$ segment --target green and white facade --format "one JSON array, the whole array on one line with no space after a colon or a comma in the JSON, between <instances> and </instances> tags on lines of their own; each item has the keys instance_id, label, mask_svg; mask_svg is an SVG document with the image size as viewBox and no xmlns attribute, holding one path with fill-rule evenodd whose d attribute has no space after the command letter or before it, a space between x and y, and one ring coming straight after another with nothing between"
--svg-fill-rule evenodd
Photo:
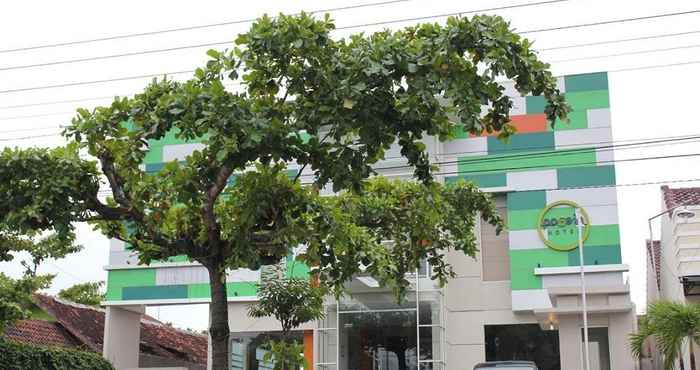
<instances>
[{"instance_id":1,"label":"green and white facade","mask_svg":"<svg viewBox=\"0 0 700 370\"><path fill-rule=\"evenodd\" d=\"M519 96L510 84L504 86L515 102L511 114L518 133L505 144L494 136L471 136L459 131L453 141L441 143L430 138L425 141L434 161L440 165L440 181L472 180L494 197L508 223L507 231L497 236L487 224L480 228L480 252L476 259L451 252L447 257L458 275L445 288L439 288L420 271L409 277L414 288L407 301L397 306L388 292L368 277L359 277L349 284L354 294L339 301L329 300L326 320L300 329L306 349L305 354L315 368L333 370L469 369L483 360L534 359L542 369L581 369L581 291L579 251L571 242L578 240L571 203L581 207L588 216L585 227L584 256L591 339L592 369L634 370L627 344L627 335L635 329L635 313L623 275L627 270L621 259L607 73L559 77L559 86L573 108L570 123L557 122L552 128L545 120L543 97ZM106 304L108 308L104 354L122 368L135 367L131 357L135 332L123 329L148 305L208 303L209 297L207 270L180 257L141 267L124 244L113 242L110 249ZM228 273L232 368L256 370L268 366L258 359L261 350L255 346L260 335L280 329L274 320L251 320L245 315L247 303L254 301L260 271L236 270ZM145 163L145 171L158 171L166 161L180 160L202 144L178 141L173 135L153 144ZM378 168L391 167L384 176L409 177L412 170L399 168L404 162L395 151L390 151ZM308 269L291 258L287 260L287 275L305 276Z\"/></svg>"}]
</instances>

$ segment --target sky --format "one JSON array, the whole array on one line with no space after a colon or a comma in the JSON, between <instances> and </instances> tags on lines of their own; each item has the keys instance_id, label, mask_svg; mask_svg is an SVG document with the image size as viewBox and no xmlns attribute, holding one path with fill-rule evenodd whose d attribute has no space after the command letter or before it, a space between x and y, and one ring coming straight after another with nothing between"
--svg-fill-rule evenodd
<instances>
[{"instance_id":1,"label":"sky","mask_svg":"<svg viewBox=\"0 0 700 370\"><path fill-rule=\"evenodd\" d=\"M0 17L0 147L61 146L60 126L69 124L76 107L91 108L109 103L112 96L134 94L151 79L145 78L72 86L33 89L50 85L167 73L194 69L205 61L207 47L19 69L6 69L11 67L188 45L229 42L251 25L245 22L214 27L81 44L10 52L1 51L33 46L256 18L264 14L293 13L381 2L377 0L220 2L201 0L194 2L137 1L101 2L78 0L67 2L43 2L26 0L5 3ZM645 1L633 0L602 1L570 0L510 9L487 10L511 5L543 2L538 0L426 1L410 0L376 6L330 12L338 27L358 26L334 32L336 38L359 32L369 33L386 28L395 29L417 23L413 21L371 26L366 24L409 18L460 12L469 17L474 10L504 16L517 31L533 41L537 50L578 44L677 33L682 35L609 44L540 51L539 57L550 64L555 76L608 70L614 141L662 138L685 135L700 135L694 112L698 105L697 86L700 80L700 13L544 32L530 31L570 25L698 10L700 6L692 0ZM648 236L647 219L662 211L659 184L640 186L634 184L700 178L700 156L682 158L621 162L616 164L617 183L618 193L623 262L630 266L629 275L633 299L641 312L645 305L645 256L644 241ZM39 272L57 274L49 294L79 282L105 280L108 251L108 240L86 225L78 225L78 240L86 249L65 259L45 262ZM148 308L150 314L181 327L203 330L207 325L207 307L197 306ZM615 151L616 159L697 153L697 139L689 142ZM20 256L12 263L0 263L0 271L16 276L21 275ZM700 182L680 182L671 186L697 186ZM445 16L422 21L445 22ZM675 66L635 69L668 64L679 64Z\"/></svg>"}]
</instances>

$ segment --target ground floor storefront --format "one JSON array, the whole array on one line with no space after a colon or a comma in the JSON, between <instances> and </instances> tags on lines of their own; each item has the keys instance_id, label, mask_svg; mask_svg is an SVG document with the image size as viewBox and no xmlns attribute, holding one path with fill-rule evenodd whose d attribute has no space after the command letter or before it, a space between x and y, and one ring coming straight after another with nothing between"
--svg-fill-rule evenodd
<instances>
[{"instance_id":1,"label":"ground floor storefront","mask_svg":"<svg viewBox=\"0 0 700 370\"><path fill-rule=\"evenodd\" d=\"M578 297L572 292L554 292L555 308L513 312L508 283L479 284L478 296L467 299L470 293L458 283L441 290L434 286L410 292L402 302L397 302L391 293L367 286L357 281L352 294L328 304L325 319L296 331L297 340L304 343L305 357L314 370L471 370L475 364L485 361L528 360L535 362L541 370L570 370L583 369L583 323ZM632 370L637 367L629 352L628 335L634 331L635 314L631 306L624 308L614 304L619 294L612 294L609 289L594 287L589 295L589 347L591 370ZM278 330L274 320L241 319L246 305L242 303L230 303L232 338L231 352L233 368L239 370L269 370L273 364L262 362L265 351L260 344Z\"/></svg>"}]
</instances>

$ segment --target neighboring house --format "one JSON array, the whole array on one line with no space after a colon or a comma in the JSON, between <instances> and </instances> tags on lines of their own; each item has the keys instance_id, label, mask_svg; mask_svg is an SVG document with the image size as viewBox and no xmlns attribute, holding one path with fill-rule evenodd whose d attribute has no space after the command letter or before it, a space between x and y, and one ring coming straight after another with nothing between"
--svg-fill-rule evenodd
<instances>
[{"instance_id":1,"label":"neighboring house","mask_svg":"<svg viewBox=\"0 0 700 370\"><path fill-rule=\"evenodd\" d=\"M670 300L680 302L700 302L700 187L678 188L670 188L666 186L661 186L661 208L662 214L658 216L661 226L659 240L646 240L647 258L647 303L658 300ZM659 364L658 353L652 349L654 364ZM689 355L685 352L686 364L689 363Z\"/></svg>"},{"instance_id":2,"label":"neighboring house","mask_svg":"<svg viewBox=\"0 0 700 370\"><path fill-rule=\"evenodd\" d=\"M36 345L61 346L86 350L102 353L105 311L101 309L74 303L38 293L35 297L35 304L50 316L53 320L22 320L5 329L5 337L14 341ZM176 329L148 316L144 315L140 322L141 335L139 359L139 367L185 367L191 370L206 370L207 348L207 336Z\"/></svg>"},{"instance_id":3,"label":"neighboring house","mask_svg":"<svg viewBox=\"0 0 700 370\"><path fill-rule=\"evenodd\" d=\"M574 207L581 207L587 214L584 246L592 370L633 370L636 365L629 352L628 335L636 330L635 311L624 274L629 268L622 263L616 185L607 72L559 77L559 86L573 108L569 123L558 122L552 127L546 122L544 98L518 95L512 83L503 83L507 94L513 97L512 122L519 132L506 143L492 135L472 136L458 129L453 141L443 142L428 136L424 142L432 160L439 165L438 181L472 180L483 190L493 194L509 229L497 236L492 226L480 225L477 231L480 252L474 259L452 251L446 257L457 275L443 288L428 277L427 266L408 277L413 283L406 300L398 305L391 292L369 276L359 276L347 284L352 294L337 301L330 298L325 321L307 324L295 331L297 338L304 343L304 353L314 370L466 370L486 360L535 360L541 370L580 370L582 346L582 314L580 268ZM138 360L137 352L139 312L149 305L206 303L210 301L209 278L205 268L181 256L147 266L138 265L138 258L121 242L111 241L106 297L107 321L105 356L119 368L134 367ZM276 335L281 326L273 319L251 319L246 315L248 303L255 301L260 272L241 269L227 272L229 324L231 331L231 370L264 370L270 365L260 362L262 337ZM144 165L146 172L157 171L168 161L181 160L203 144L183 141L170 134L152 143ZM413 173L394 145L376 167L381 175L406 179ZM287 276L307 276L307 267L287 260ZM292 176L300 168L291 164ZM305 167L303 174L312 174L312 170Z\"/></svg>"}]
</instances>

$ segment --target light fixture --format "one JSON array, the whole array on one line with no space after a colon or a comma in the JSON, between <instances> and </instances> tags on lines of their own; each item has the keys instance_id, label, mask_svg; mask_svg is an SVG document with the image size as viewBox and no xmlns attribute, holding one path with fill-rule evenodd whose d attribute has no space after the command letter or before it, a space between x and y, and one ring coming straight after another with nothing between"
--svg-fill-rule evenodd
<instances>
[{"instance_id":1,"label":"light fixture","mask_svg":"<svg viewBox=\"0 0 700 370\"><path fill-rule=\"evenodd\" d=\"M689 210L685 209L684 209L677 212L676 213L676 217L678 217L685 220L695 217L695 213Z\"/></svg>"}]
</instances>

